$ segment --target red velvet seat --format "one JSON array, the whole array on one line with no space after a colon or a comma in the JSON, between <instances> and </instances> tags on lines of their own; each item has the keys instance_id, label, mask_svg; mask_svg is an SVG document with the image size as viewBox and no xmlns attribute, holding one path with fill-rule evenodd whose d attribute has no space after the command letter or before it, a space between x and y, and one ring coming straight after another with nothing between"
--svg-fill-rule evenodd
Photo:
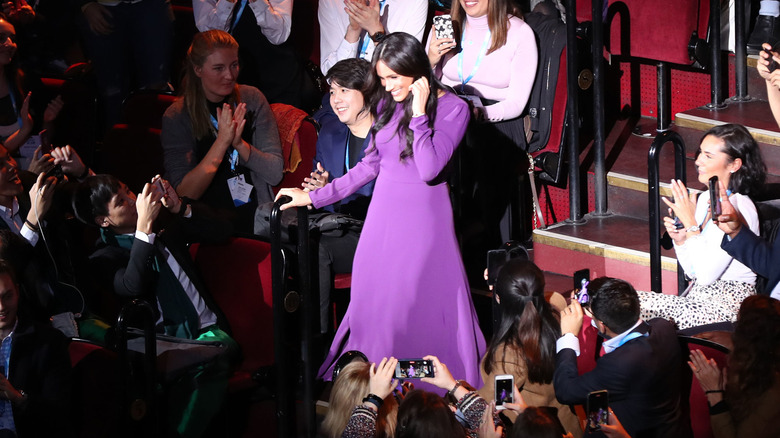
<instances>
[{"instance_id":1,"label":"red velvet seat","mask_svg":"<svg viewBox=\"0 0 780 438\"><path fill-rule=\"evenodd\" d=\"M309 176L312 170L316 149L318 130L316 122L303 111L286 104L272 104L271 108L276 118L280 138L284 144L286 138L300 149L300 161L294 170L284 172L282 181L273 188L276 194L281 188L300 188L305 178ZM290 132L294 125L289 119L301 119L300 125L294 133Z\"/></svg>"},{"instance_id":2,"label":"red velvet seat","mask_svg":"<svg viewBox=\"0 0 780 438\"><path fill-rule=\"evenodd\" d=\"M138 125L116 124L106 133L95 172L112 174L127 184L129 188L136 192L140 192L145 183L149 182L156 174L164 174L162 149L160 141L160 129L150 128Z\"/></svg>"},{"instance_id":3,"label":"red velvet seat","mask_svg":"<svg viewBox=\"0 0 780 438\"><path fill-rule=\"evenodd\" d=\"M119 410L119 385L117 379L117 357L116 353L91 342L79 339L72 339L69 345L69 350L73 372L73 385L72 394L74 413L74 423L77 431L76 436L82 438L99 438L118 435L119 431L117 427Z\"/></svg>"},{"instance_id":4,"label":"red velvet seat","mask_svg":"<svg viewBox=\"0 0 780 438\"><path fill-rule=\"evenodd\" d=\"M244 238L233 238L229 244L222 245L204 244L191 245L190 252L204 279L207 287L220 309L226 317L231 329L231 335L241 348L242 358L229 382L229 391L234 392L256 386L253 376L259 369L274 365L272 273L270 247L270 243Z\"/></svg>"},{"instance_id":5,"label":"red velvet seat","mask_svg":"<svg viewBox=\"0 0 780 438\"><path fill-rule=\"evenodd\" d=\"M175 101L176 97L170 93L163 93L155 91L135 91L128 96L123 102L122 115L122 122L126 125L157 129L161 129L162 125L162 118L164 113L171 104Z\"/></svg>"}]
</instances>

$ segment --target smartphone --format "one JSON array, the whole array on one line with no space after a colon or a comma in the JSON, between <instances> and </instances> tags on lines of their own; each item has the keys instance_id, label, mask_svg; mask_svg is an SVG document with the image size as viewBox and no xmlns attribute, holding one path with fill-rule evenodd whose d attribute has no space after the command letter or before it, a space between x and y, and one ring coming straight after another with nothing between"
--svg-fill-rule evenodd
<instances>
[{"instance_id":1,"label":"smartphone","mask_svg":"<svg viewBox=\"0 0 780 438\"><path fill-rule=\"evenodd\" d=\"M712 176L709 180L710 207L712 213L711 217L714 222L717 217L721 215L722 213L721 203L719 193L718 176Z\"/></svg>"},{"instance_id":2,"label":"smartphone","mask_svg":"<svg viewBox=\"0 0 780 438\"><path fill-rule=\"evenodd\" d=\"M62 169L61 165L57 164L47 171L44 176L44 180L53 177L55 178L57 183L63 182L64 178L64 173Z\"/></svg>"},{"instance_id":3,"label":"smartphone","mask_svg":"<svg viewBox=\"0 0 780 438\"><path fill-rule=\"evenodd\" d=\"M454 32L453 28L452 19L450 15L440 15L433 17L433 21L436 37L438 39L454 39Z\"/></svg>"},{"instance_id":4,"label":"smartphone","mask_svg":"<svg viewBox=\"0 0 780 438\"><path fill-rule=\"evenodd\" d=\"M679 229L677 230L684 228L684 224L680 221L679 217L675 216L674 219L674 223L675 229Z\"/></svg>"},{"instance_id":5,"label":"smartphone","mask_svg":"<svg viewBox=\"0 0 780 438\"><path fill-rule=\"evenodd\" d=\"M588 394L587 403L587 429L592 432L600 430L602 425L608 423L609 411L609 405L608 390L592 391Z\"/></svg>"},{"instance_id":6,"label":"smartphone","mask_svg":"<svg viewBox=\"0 0 780 438\"><path fill-rule=\"evenodd\" d=\"M494 397L497 411L505 409L504 403L514 403L513 391L514 389L514 379L513 375L496 375L494 381Z\"/></svg>"},{"instance_id":7,"label":"smartphone","mask_svg":"<svg viewBox=\"0 0 780 438\"><path fill-rule=\"evenodd\" d=\"M52 144L51 135L47 129L44 129L39 132L39 136L41 145L41 155L51 153L53 148Z\"/></svg>"},{"instance_id":8,"label":"smartphone","mask_svg":"<svg viewBox=\"0 0 780 438\"><path fill-rule=\"evenodd\" d=\"M159 178L155 180L153 184L158 187L159 190L163 197L167 194L163 183L161 178Z\"/></svg>"},{"instance_id":9,"label":"smartphone","mask_svg":"<svg viewBox=\"0 0 780 438\"><path fill-rule=\"evenodd\" d=\"M777 61L774 60L772 51L774 48L772 49L763 49L768 55L769 56L768 61L769 59L768 70L771 73L775 70L780 66Z\"/></svg>"},{"instance_id":10,"label":"smartphone","mask_svg":"<svg viewBox=\"0 0 780 438\"><path fill-rule=\"evenodd\" d=\"M496 250L489 250L487 253L487 259L488 277L487 282L490 287L496 285L498 273L501 267L506 263L508 256L506 249L498 249Z\"/></svg>"},{"instance_id":11,"label":"smartphone","mask_svg":"<svg viewBox=\"0 0 780 438\"><path fill-rule=\"evenodd\" d=\"M396 366L395 375L395 379L419 379L425 377L435 377L433 362L429 360L419 359L408 359L406 360L399 360Z\"/></svg>"}]
</instances>

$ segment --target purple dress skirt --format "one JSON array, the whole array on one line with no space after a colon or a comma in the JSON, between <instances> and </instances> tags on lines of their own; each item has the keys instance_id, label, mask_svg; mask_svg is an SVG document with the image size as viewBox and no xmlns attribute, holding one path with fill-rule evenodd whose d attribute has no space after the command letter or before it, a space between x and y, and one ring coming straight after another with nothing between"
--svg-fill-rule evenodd
<instances>
[{"instance_id":1,"label":"purple dress skirt","mask_svg":"<svg viewBox=\"0 0 780 438\"><path fill-rule=\"evenodd\" d=\"M456 238L448 187L440 176L463 137L470 116L467 104L455 95L448 93L439 98L434 130L429 129L427 116L413 118L409 125L414 133L413 156L401 161L399 157L405 145L396 134L397 122L401 115L400 106L389 124L376 135L376 148L345 175L310 193L314 206L319 208L344 198L375 178L376 184L355 255L352 276L351 301L325 361L319 371L319 376L329 381L335 362L344 351L360 350L374 363L391 356L401 359L418 358L431 354L440 358L456 379L465 379L475 387L481 387L479 361L485 351L485 339L479 327Z\"/></svg>"}]
</instances>

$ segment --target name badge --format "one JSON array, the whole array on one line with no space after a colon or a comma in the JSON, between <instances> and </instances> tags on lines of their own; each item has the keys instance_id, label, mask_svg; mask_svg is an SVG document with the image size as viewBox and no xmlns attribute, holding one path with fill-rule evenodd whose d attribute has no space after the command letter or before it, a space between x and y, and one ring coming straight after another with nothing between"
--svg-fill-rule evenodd
<instances>
[{"instance_id":1,"label":"name badge","mask_svg":"<svg viewBox=\"0 0 780 438\"><path fill-rule=\"evenodd\" d=\"M228 186L235 206L237 207L248 203L253 187L251 184L247 183L243 174L240 174L227 180Z\"/></svg>"}]
</instances>

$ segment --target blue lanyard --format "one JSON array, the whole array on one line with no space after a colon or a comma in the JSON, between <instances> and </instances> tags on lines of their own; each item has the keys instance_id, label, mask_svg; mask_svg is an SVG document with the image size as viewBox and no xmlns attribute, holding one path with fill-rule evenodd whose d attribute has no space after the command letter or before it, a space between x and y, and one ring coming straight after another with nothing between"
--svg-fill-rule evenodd
<instances>
[{"instance_id":1,"label":"blue lanyard","mask_svg":"<svg viewBox=\"0 0 780 438\"><path fill-rule=\"evenodd\" d=\"M349 162L350 152L349 147L351 135L348 131L347 135L345 149L345 172L349 171L350 167Z\"/></svg>"},{"instance_id":2,"label":"blue lanyard","mask_svg":"<svg viewBox=\"0 0 780 438\"><path fill-rule=\"evenodd\" d=\"M370 36L366 33L363 38L363 40L360 53L359 58L365 59L365 58L367 54L368 47L371 40ZM380 16L383 8L386 2L386 0L380 0Z\"/></svg>"},{"instance_id":3,"label":"blue lanyard","mask_svg":"<svg viewBox=\"0 0 780 438\"><path fill-rule=\"evenodd\" d=\"M9 95L14 112L15 115L17 115L17 121L18 125L20 128L23 126L23 122L22 118L17 109L17 107L16 100L14 96L13 90L10 89L10 83L9 85Z\"/></svg>"},{"instance_id":4,"label":"blue lanyard","mask_svg":"<svg viewBox=\"0 0 780 438\"><path fill-rule=\"evenodd\" d=\"M485 54L486 54L491 37L491 32L488 30L477 58L469 76L464 81L463 74L463 51L462 49L458 55L458 73L461 84L461 92L464 92L464 86L472 79L479 67ZM463 43L465 39L465 33L464 31L461 42L461 47L463 47Z\"/></svg>"},{"instance_id":5,"label":"blue lanyard","mask_svg":"<svg viewBox=\"0 0 780 438\"><path fill-rule=\"evenodd\" d=\"M238 162L238 152L234 147L229 154L229 162L231 170L234 174L236 171L236 166ZM218 128L218 122L214 116L210 114L210 117L212 124L218 133L219 126Z\"/></svg>"},{"instance_id":6,"label":"blue lanyard","mask_svg":"<svg viewBox=\"0 0 780 438\"><path fill-rule=\"evenodd\" d=\"M232 34L240 19L248 2L248 0L240 0L241 2L239 9L236 13L235 18L231 27L230 32Z\"/></svg>"}]
</instances>

